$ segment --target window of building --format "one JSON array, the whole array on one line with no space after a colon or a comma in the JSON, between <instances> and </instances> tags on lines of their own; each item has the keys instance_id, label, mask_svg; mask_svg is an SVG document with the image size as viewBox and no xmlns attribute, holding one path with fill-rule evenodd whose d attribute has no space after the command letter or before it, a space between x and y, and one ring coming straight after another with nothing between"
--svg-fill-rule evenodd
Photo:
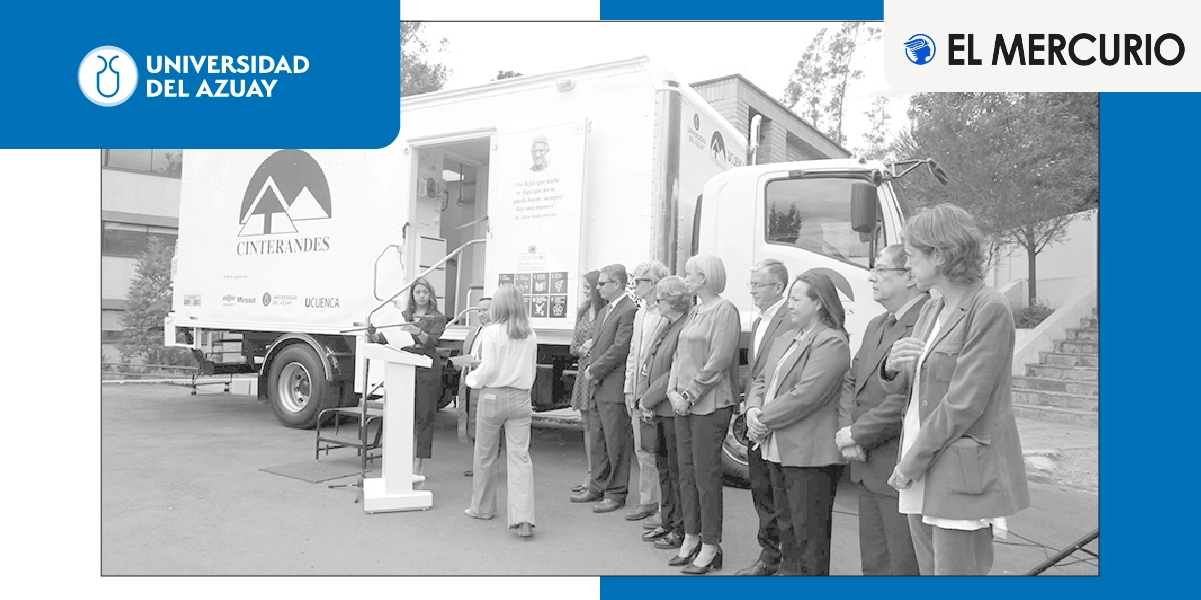
<instances>
[{"instance_id":1,"label":"window of building","mask_svg":"<svg viewBox=\"0 0 1201 600\"><path fill-rule=\"evenodd\" d=\"M148 150L102 150L102 166L111 168L143 172L175 177L180 177L182 172L182 151L177 149L152 149Z\"/></svg>"},{"instance_id":2,"label":"window of building","mask_svg":"<svg viewBox=\"0 0 1201 600\"><path fill-rule=\"evenodd\" d=\"M136 257L143 252L151 238L159 238L166 247L174 248L178 235L175 229L143 225L112 222L102 222L102 256L111 256Z\"/></svg>"},{"instance_id":3,"label":"window of building","mask_svg":"<svg viewBox=\"0 0 1201 600\"><path fill-rule=\"evenodd\" d=\"M861 234L851 229L850 212L852 184L858 179L826 177L780 179L769 182L766 188L767 216L767 243L792 246L866 268L870 264L871 234ZM883 225L876 227L877 250L883 246Z\"/></svg>"}]
</instances>

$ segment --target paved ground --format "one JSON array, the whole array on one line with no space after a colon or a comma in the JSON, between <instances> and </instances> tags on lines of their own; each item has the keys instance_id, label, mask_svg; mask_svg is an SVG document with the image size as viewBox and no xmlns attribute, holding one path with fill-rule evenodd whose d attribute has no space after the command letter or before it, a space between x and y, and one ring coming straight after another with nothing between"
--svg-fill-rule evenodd
<instances>
[{"instance_id":1,"label":"paved ground","mask_svg":"<svg viewBox=\"0 0 1201 600\"><path fill-rule=\"evenodd\" d=\"M501 518L486 522L463 517L471 481L461 473L469 465L470 447L456 441L452 411L442 412L429 474L435 507L424 512L365 515L353 489L330 489L327 485L350 482L353 478L316 484L265 473L258 469L312 458L313 432L285 429L277 423L269 407L248 396L219 394L191 397L186 389L171 386L129 385L102 388L102 573L106 575L325 575L358 574L518 575L677 574L665 564L672 554L638 540L640 524L623 521L621 512L597 516L566 498L583 473L583 446L579 431L537 427L533 442L538 526L534 540L518 540ZM994 573L1024 573L1054 552L1036 544L1058 550L1098 526L1098 496L1070 487L1032 483L1033 507L1009 520L1015 537L997 546ZM725 527L726 574L756 557L755 519L747 490L726 488ZM855 490L845 485L836 500L832 572L837 575L859 574ZM1096 566L1077 564L1052 571L1061 574L1098 574Z\"/></svg>"}]
</instances>

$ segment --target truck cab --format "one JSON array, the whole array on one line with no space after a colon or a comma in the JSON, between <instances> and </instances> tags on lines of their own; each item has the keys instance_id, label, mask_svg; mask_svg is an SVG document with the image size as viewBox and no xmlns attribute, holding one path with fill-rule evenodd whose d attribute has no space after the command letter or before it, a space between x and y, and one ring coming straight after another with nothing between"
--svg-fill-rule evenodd
<instances>
[{"instance_id":1,"label":"truck cab","mask_svg":"<svg viewBox=\"0 0 1201 600\"><path fill-rule=\"evenodd\" d=\"M851 337L851 351L856 351L867 322L884 310L873 300L869 275L878 251L888 245L899 243L904 218L890 181L895 176L891 165L880 161L833 159L764 164L731 169L710 178L697 205L698 225L694 234L693 253L711 253L721 257L747 257L738 264L727 264L727 297L740 308L744 338L748 336L756 312L747 290L753 265L767 258L779 259L786 265L792 278L810 269L820 269L830 276L837 286L847 315L846 328Z\"/></svg>"}]
</instances>

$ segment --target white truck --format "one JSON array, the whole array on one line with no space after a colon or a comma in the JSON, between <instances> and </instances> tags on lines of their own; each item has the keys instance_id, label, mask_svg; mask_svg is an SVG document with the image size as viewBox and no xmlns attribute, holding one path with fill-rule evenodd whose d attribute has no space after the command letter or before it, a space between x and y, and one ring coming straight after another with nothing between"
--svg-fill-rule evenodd
<instances>
[{"instance_id":1,"label":"white truck","mask_svg":"<svg viewBox=\"0 0 1201 600\"><path fill-rule=\"evenodd\" d=\"M744 348L754 313L747 287L751 265L767 257L781 258L795 275L809 268L827 269L839 285L855 345L868 319L879 312L866 277L877 249L897 242L903 218L890 184L896 167L877 162L830 160L748 166L747 139L687 86L644 58L402 99L400 136L386 149L363 151L189 151L185 152L173 310L166 321L166 343L192 348L208 372L257 372L259 392L287 427L312 427L321 408L351 404L365 388L359 349L365 328L397 325L408 285L420 274L432 282L440 309L454 319L442 339L451 354L476 318L468 309L503 282L522 288L540 343L534 401L538 410L564 407L570 396L575 364L569 350L583 273L616 262L631 267L654 258L681 275L686 258L704 251L722 256L729 276L725 294L743 310ZM745 451L731 438L726 452L731 475L745 472ZM453 391L453 371L446 371L447 399Z\"/></svg>"}]
</instances>

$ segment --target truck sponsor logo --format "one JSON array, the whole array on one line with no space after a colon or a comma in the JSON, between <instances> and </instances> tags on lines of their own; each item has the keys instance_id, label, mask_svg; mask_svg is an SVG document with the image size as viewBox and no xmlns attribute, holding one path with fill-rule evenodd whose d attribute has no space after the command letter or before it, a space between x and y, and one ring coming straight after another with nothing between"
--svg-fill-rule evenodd
<instances>
[{"instance_id":1,"label":"truck sponsor logo","mask_svg":"<svg viewBox=\"0 0 1201 600\"><path fill-rule=\"evenodd\" d=\"M305 308L322 309L335 309L340 308L340 303L339 298L333 297L326 297L322 298L305 298L304 302Z\"/></svg>"},{"instance_id":2,"label":"truck sponsor logo","mask_svg":"<svg viewBox=\"0 0 1201 600\"><path fill-rule=\"evenodd\" d=\"M232 294L227 294L222 297L222 306L233 306L236 302L236 296Z\"/></svg>"},{"instance_id":3,"label":"truck sponsor logo","mask_svg":"<svg viewBox=\"0 0 1201 600\"><path fill-rule=\"evenodd\" d=\"M330 249L328 236L300 236L303 221L326 220L332 217L331 195L327 178L317 161L308 153L298 150L283 150L274 153L262 162L249 181L240 208L238 237L287 236L282 238L238 242L237 255L242 256L268 254L285 254L326 251Z\"/></svg>"},{"instance_id":4,"label":"truck sponsor logo","mask_svg":"<svg viewBox=\"0 0 1201 600\"><path fill-rule=\"evenodd\" d=\"M250 297L236 296L236 303L241 304L256 304L258 300L254 297Z\"/></svg>"},{"instance_id":5,"label":"truck sponsor logo","mask_svg":"<svg viewBox=\"0 0 1201 600\"><path fill-rule=\"evenodd\" d=\"M270 306L272 299L272 297L270 293L264 293L262 300L264 306Z\"/></svg>"},{"instance_id":6,"label":"truck sponsor logo","mask_svg":"<svg viewBox=\"0 0 1201 600\"><path fill-rule=\"evenodd\" d=\"M185 294L183 300L183 306L188 307L201 307L201 295L195 294Z\"/></svg>"},{"instance_id":7,"label":"truck sponsor logo","mask_svg":"<svg viewBox=\"0 0 1201 600\"><path fill-rule=\"evenodd\" d=\"M695 130L699 130L700 128L700 123L699 114L695 113L694 112L693 123L693 129Z\"/></svg>"},{"instance_id":8,"label":"truck sponsor logo","mask_svg":"<svg viewBox=\"0 0 1201 600\"><path fill-rule=\"evenodd\" d=\"M264 306L274 306L278 307L285 306L292 306L297 299L297 295L285 294L278 294L264 293L262 300Z\"/></svg>"},{"instance_id":9,"label":"truck sponsor logo","mask_svg":"<svg viewBox=\"0 0 1201 600\"><path fill-rule=\"evenodd\" d=\"M724 139L719 131L715 131L712 136L710 142L710 147L711 157L718 162L723 162L735 167L743 166L743 160L739 157L734 155L726 150Z\"/></svg>"}]
</instances>

